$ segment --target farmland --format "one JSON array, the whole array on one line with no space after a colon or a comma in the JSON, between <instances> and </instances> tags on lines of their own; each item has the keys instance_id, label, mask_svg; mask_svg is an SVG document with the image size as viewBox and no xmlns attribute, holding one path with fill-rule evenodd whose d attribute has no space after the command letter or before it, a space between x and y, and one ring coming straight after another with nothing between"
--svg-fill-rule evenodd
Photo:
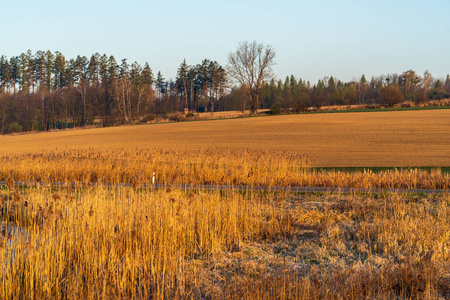
<instances>
[{"instance_id":1,"label":"farmland","mask_svg":"<svg viewBox=\"0 0 450 300\"><path fill-rule=\"evenodd\" d=\"M279 116L78 130L0 137L0 179L8 183L0 189L0 255L3 259L0 268L0 298L58 298L255 299L289 299L450 298L450 194L432 195L384 192L379 194L305 193L236 191L232 189L208 191L177 189L176 184L211 184L261 186L339 186L397 188L450 188L450 175L440 170L450 166L450 110L383 112ZM406 167L376 172L366 171L344 172L326 167ZM130 183L129 187L93 185L92 183ZM165 189L151 189L153 175L158 183L167 184ZM414 167L432 167L431 172ZM15 186L16 181L25 182L23 187ZM149 184L151 188L140 188L143 183Z\"/></svg>"},{"instance_id":2,"label":"farmland","mask_svg":"<svg viewBox=\"0 0 450 300\"><path fill-rule=\"evenodd\" d=\"M139 148L158 148L166 150L185 150L195 152L199 150L267 150L286 151L294 153L308 155L314 167L367 167L378 166L395 167L450 166L450 110L433 110L431 111L412 111L303 115L280 116L194 122L119 127L24 135L18 136L0 136L0 154L31 152L60 149L128 150Z\"/></svg>"}]
</instances>

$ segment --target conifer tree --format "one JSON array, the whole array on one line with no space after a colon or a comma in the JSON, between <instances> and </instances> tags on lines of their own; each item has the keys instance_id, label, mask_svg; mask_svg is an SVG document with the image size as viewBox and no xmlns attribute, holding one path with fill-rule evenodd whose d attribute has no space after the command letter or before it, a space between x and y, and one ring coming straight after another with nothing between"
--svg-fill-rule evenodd
<instances>
[{"instance_id":1,"label":"conifer tree","mask_svg":"<svg viewBox=\"0 0 450 300\"><path fill-rule=\"evenodd\" d=\"M166 93L165 92L166 87L165 80L160 71L158 71L156 81L155 83L156 87L159 97L159 101L161 101L162 94Z\"/></svg>"},{"instance_id":2,"label":"conifer tree","mask_svg":"<svg viewBox=\"0 0 450 300\"><path fill-rule=\"evenodd\" d=\"M187 82L187 76L189 69L189 68L186 62L186 59L184 59L177 71L177 76L176 80L177 88L183 100L184 106L188 108L188 96L187 89L188 91Z\"/></svg>"}]
</instances>

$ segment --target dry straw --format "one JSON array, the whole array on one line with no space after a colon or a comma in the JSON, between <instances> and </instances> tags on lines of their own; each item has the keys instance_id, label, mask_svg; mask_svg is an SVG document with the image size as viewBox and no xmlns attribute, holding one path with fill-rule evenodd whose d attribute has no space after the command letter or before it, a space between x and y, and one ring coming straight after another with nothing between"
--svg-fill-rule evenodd
<instances>
[{"instance_id":1,"label":"dry straw","mask_svg":"<svg viewBox=\"0 0 450 300\"><path fill-rule=\"evenodd\" d=\"M67 203L62 196L57 202L46 190L37 187L29 189L24 196L29 203L28 207L15 205L12 217L3 210L1 216L10 228L20 228L7 241L8 233L3 225L0 254L9 258L0 269L0 295L1 299L14 298L155 298L159 299L186 298L252 299L269 298L319 299L378 298L446 298L449 292L450 240L448 234L450 230L450 199L446 197L416 197L392 194L381 197L350 195L302 195L230 192L196 192L173 189L171 193L130 188L98 188L74 191L75 200Z\"/></svg>"},{"instance_id":2,"label":"dry straw","mask_svg":"<svg viewBox=\"0 0 450 300\"><path fill-rule=\"evenodd\" d=\"M159 149L137 149L132 151L59 150L37 154L26 154L14 155L0 159L0 180L13 177L21 181L28 182L37 181L48 187L53 182L62 182L79 187L90 187L94 183L130 183L135 189L145 184L198 184L221 185L295 186L344 187L377 188L450 189L450 175L442 172L437 168L430 172L414 169L400 170L396 169L377 172L366 171L358 172L318 171L313 169L308 156L284 151L259 151L255 150L237 151L166 151Z\"/></svg>"}]
</instances>

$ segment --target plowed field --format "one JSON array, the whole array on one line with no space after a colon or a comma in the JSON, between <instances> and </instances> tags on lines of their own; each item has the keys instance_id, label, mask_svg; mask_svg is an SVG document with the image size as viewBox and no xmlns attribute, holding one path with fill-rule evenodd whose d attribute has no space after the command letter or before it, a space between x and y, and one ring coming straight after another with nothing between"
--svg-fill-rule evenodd
<instances>
[{"instance_id":1,"label":"plowed field","mask_svg":"<svg viewBox=\"0 0 450 300\"><path fill-rule=\"evenodd\" d=\"M312 114L232 119L191 122L117 127L7 136L0 136L0 154L30 152L58 149L83 149L92 148L96 150L113 149L159 148L177 150L208 150L249 149L281 150L308 154L316 167L328 167L361 166L365 167L384 166L406 167L411 166L450 166L450 110L433 110L429 111L412 111Z\"/></svg>"}]
</instances>

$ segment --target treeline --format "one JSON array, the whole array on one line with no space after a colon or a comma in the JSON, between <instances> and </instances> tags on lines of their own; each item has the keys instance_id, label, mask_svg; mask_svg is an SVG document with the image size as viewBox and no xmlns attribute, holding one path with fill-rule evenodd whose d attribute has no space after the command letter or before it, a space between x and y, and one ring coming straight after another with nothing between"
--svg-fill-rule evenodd
<instances>
[{"instance_id":1,"label":"treeline","mask_svg":"<svg viewBox=\"0 0 450 300\"><path fill-rule=\"evenodd\" d=\"M206 59L196 66L188 66L184 61L180 66L176 81L166 80L159 71L155 77L148 63L142 66L136 62L130 64L123 58L119 64L114 57L95 53L89 59L84 56L78 56L74 59L66 59L61 52L39 51L35 53L29 52L8 59L5 55L0 57L0 128L3 133L26 131L42 131L80 126L100 124L104 126L136 122L153 118L157 115L164 115L171 112L181 111L185 108L195 111L208 110L224 95L225 83L225 71L217 62Z\"/></svg>"},{"instance_id":2,"label":"treeline","mask_svg":"<svg viewBox=\"0 0 450 300\"><path fill-rule=\"evenodd\" d=\"M279 80L277 81L273 80L265 85L262 92L263 108L270 108L274 111L282 110L289 111L303 111L311 107L319 109L323 106L339 106L343 105L350 106L354 104L376 104L390 107L402 101L411 101L415 103L421 103L431 100L436 100L450 98L450 75L447 75L446 79L434 79L427 70L422 77L417 74L413 71L409 70L400 75L396 74L384 75L371 78L369 82L363 74L359 81L343 82L332 77L325 78L312 85L308 82L301 79L297 80L294 76L286 77L285 81ZM235 93L240 93L236 89Z\"/></svg>"},{"instance_id":3,"label":"treeline","mask_svg":"<svg viewBox=\"0 0 450 300\"><path fill-rule=\"evenodd\" d=\"M142 66L136 62L129 64L126 58L117 63L114 56L101 55L96 53L89 58L83 56L67 59L61 52L41 51L34 53L30 51L13 57L0 56L0 129L2 133L26 131L40 131L98 124L104 126L153 120L157 116L166 116L171 113L183 111L186 107L191 112L234 110L250 109L248 90L245 86L233 85L224 67L214 61L207 59L196 65L188 65L185 60L179 66L175 80L166 80L160 72L155 75L147 62ZM410 70L399 75L393 74L366 79L364 75L357 81L343 82L333 77L321 79L315 84L291 76L282 81L273 79L263 85L260 91L258 108L271 108L273 112L282 111L303 111L312 106L318 108L327 105L379 104L389 106L403 100L410 100L416 102L424 102L430 99L450 98L450 75L444 79L434 78L427 71L421 76Z\"/></svg>"}]
</instances>

